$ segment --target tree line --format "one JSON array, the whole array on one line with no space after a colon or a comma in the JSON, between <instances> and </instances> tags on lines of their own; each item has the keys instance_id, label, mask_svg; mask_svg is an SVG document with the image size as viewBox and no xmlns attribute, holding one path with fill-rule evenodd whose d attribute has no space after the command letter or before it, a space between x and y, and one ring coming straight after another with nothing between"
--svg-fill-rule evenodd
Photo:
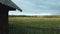
<instances>
[{"instance_id":1,"label":"tree line","mask_svg":"<svg viewBox=\"0 0 60 34\"><path fill-rule=\"evenodd\" d=\"M49 18L60 18L60 15L56 15L44 16L33 16L21 15L9 15L9 17L38 17Z\"/></svg>"}]
</instances>

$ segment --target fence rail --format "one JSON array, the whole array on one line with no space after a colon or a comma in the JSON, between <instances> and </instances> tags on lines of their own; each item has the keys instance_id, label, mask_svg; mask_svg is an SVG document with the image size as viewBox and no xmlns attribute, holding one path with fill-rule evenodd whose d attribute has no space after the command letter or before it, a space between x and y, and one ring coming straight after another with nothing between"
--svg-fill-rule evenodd
<instances>
[{"instance_id":1,"label":"fence rail","mask_svg":"<svg viewBox=\"0 0 60 34\"><path fill-rule=\"evenodd\" d=\"M30 26L24 26L25 30L25 34L60 34L60 28L54 28L42 27Z\"/></svg>"}]
</instances>

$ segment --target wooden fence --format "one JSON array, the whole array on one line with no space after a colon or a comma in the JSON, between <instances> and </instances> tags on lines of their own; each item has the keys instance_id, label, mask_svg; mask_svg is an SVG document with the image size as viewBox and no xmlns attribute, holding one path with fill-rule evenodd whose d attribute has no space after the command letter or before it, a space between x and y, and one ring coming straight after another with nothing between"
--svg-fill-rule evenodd
<instances>
[{"instance_id":1,"label":"wooden fence","mask_svg":"<svg viewBox=\"0 0 60 34\"><path fill-rule=\"evenodd\" d=\"M31 26L19 26L21 25L18 26L14 25L16 26L13 25L9 27L9 34L60 34L60 28L51 28L43 27Z\"/></svg>"}]
</instances>

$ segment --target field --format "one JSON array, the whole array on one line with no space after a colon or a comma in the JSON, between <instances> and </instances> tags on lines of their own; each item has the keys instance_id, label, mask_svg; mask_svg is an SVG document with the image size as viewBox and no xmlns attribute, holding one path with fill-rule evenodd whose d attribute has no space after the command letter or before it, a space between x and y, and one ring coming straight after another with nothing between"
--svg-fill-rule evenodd
<instances>
[{"instance_id":1,"label":"field","mask_svg":"<svg viewBox=\"0 0 60 34\"><path fill-rule=\"evenodd\" d=\"M55 32L45 31L44 31L40 30L42 31L35 29L30 29L24 28L24 26L28 26L39 27L43 27L41 28L45 27L46 29L46 27L51 28L60 28L60 18L47 18L35 17L9 17L9 26L10 24L9 28L10 34L26 34L24 33L29 34L42 34L47 33L45 34L50 34L48 33L52 34L56 33L57 34L55 30ZM28 31L29 29L29 33ZM31 30L32 30L32 31L31 32ZM59 32L59 34L60 34L60 33ZM44 33L43 33L43 32L44 32Z\"/></svg>"}]
</instances>

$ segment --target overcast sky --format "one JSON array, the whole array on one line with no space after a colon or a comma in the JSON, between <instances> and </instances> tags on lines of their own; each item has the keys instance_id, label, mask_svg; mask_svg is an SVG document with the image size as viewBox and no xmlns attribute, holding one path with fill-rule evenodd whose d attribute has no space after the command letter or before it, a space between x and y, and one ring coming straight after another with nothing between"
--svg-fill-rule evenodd
<instances>
[{"instance_id":1,"label":"overcast sky","mask_svg":"<svg viewBox=\"0 0 60 34\"><path fill-rule=\"evenodd\" d=\"M60 14L60 0L12 0L16 5L17 3L17 7L18 6L24 11L22 12L17 11L19 10L14 11L10 11L9 14L10 15L38 15L47 14L51 15L49 14Z\"/></svg>"}]
</instances>

